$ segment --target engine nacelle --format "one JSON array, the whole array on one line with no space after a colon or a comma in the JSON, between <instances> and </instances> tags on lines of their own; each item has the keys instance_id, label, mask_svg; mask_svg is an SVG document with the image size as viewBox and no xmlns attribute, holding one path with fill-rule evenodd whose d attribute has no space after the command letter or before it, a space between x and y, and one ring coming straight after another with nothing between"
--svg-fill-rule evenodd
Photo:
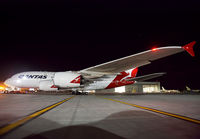
<instances>
[{"instance_id":1,"label":"engine nacelle","mask_svg":"<svg viewBox=\"0 0 200 139\"><path fill-rule=\"evenodd\" d=\"M49 81L41 81L39 85L39 90L48 91L57 91L58 89L59 88L55 88L54 82L51 80L47 80Z\"/></svg>"},{"instance_id":2,"label":"engine nacelle","mask_svg":"<svg viewBox=\"0 0 200 139\"><path fill-rule=\"evenodd\" d=\"M68 71L66 72L56 72L54 77L54 81L55 85L56 86L60 88L73 88L80 87L81 83L82 77L81 75L75 72Z\"/></svg>"}]
</instances>

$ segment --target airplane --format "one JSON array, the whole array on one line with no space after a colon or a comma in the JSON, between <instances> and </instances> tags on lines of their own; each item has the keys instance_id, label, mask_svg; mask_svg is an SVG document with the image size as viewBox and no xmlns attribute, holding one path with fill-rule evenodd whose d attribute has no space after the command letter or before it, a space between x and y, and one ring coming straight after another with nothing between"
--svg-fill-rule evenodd
<instances>
[{"instance_id":1,"label":"airplane","mask_svg":"<svg viewBox=\"0 0 200 139\"><path fill-rule=\"evenodd\" d=\"M187 86L186 87L186 92L189 92L200 93L200 90L198 89L192 89Z\"/></svg>"},{"instance_id":2,"label":"airplane","mask_svg":"<svg viewBox=\"0 0 200 139\"><path fill-rule=\"evenodd\" d=\"M162 85L162 90L161 88L160 92L165 93L180 93L180 91L178 90L166 90Z\"/></svg>"},{"instance_id":3,"label":"airplane","mask_svg":"<svg viewBox=\"0 0 200 139\"><path fill-rule=\"evenodd\" d=\"M168 46L164 47L156 48L135 54L115 60L84 69L79 71L52 72L32 71L19 73L14 75L10 78L5 81L4 84L12 88L36 88L43 91L56 91L64 89L71 90L73 94L78 94L86 92L92 90L104 89L108 89L128 85L133 84L137 81L142 81L154 78L161 76L166 73L155 73L142 76L136 77L139 67L149 64L153 61L164 57L178 53L183 51L187 51L191 56L196 56L193 50L193 46L197 43L194 41L182 46Z\"/></svg>"}]
</instances>

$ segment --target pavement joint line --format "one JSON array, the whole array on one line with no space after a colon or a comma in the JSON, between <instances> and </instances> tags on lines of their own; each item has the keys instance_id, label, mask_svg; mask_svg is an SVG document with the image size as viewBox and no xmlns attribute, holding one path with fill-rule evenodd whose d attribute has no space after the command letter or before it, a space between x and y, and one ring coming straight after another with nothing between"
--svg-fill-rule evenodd
<instances>
[{"instance_id":1,"label":"pavement joint line","mask_svg":"<svg viewBox=\"0 0 200 139\"><path fill-rule=\"evenodd\" d=\"M101 98L112 101L120 103L131 106L142 109L154 112L165 115L176 118L187 121L197 124L200 124L200 120L199 120L192 118L180 115L167 112L155 109L142 106L138 105L125 102L118 100L107 98L101 97Z\"/></svg>"},{"instance_id":2,"label":"pavement joint line","mask_svg":"<svg viewBox=\"0 0 200 139\"><path fill-rule=\"evenodd\" d=\"M9 132L20 126L33 119L34 118L35 118L54 108L73 98L76 96L72 96L72 97L65 99L49 106L47 106L47 107L33 113L19 120L17 120L17 121L10 124L4 126L0 128L0 136L4 135Z\"/></svg>"}]
</instances>

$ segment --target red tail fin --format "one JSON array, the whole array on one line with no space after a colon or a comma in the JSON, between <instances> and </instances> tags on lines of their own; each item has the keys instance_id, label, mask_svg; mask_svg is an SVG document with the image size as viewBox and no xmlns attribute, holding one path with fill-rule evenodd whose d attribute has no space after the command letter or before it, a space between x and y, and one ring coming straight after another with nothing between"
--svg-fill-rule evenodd
<instances>
[{"instance_id":1,"label":"red tail fin","mask_svg":"<svg viewBox=\"0 0 200 139\"><path fill-rule=\"evenodd\" d=\"M132 70L131 75L131 77L136 77L138 70L138 68L134 68L136 69Z\"/></svg>"}]
</instances>

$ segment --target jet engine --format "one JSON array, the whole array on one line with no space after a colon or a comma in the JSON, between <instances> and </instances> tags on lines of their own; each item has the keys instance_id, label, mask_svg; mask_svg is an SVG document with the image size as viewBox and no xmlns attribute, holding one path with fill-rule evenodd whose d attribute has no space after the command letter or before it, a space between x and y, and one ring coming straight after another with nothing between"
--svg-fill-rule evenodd
<instances>
[{"instance_id":1,"label":"jet engine","mask_svg":"<svg viewBox=\"0 0 200 139\"><path fill-rule=\"evenodd\" d=\"M41 81L39 85L39 90L48 91L56 91L59 89L55 87L53 80L47 80L45 81Z\"/></svg>"}]
</instances>

